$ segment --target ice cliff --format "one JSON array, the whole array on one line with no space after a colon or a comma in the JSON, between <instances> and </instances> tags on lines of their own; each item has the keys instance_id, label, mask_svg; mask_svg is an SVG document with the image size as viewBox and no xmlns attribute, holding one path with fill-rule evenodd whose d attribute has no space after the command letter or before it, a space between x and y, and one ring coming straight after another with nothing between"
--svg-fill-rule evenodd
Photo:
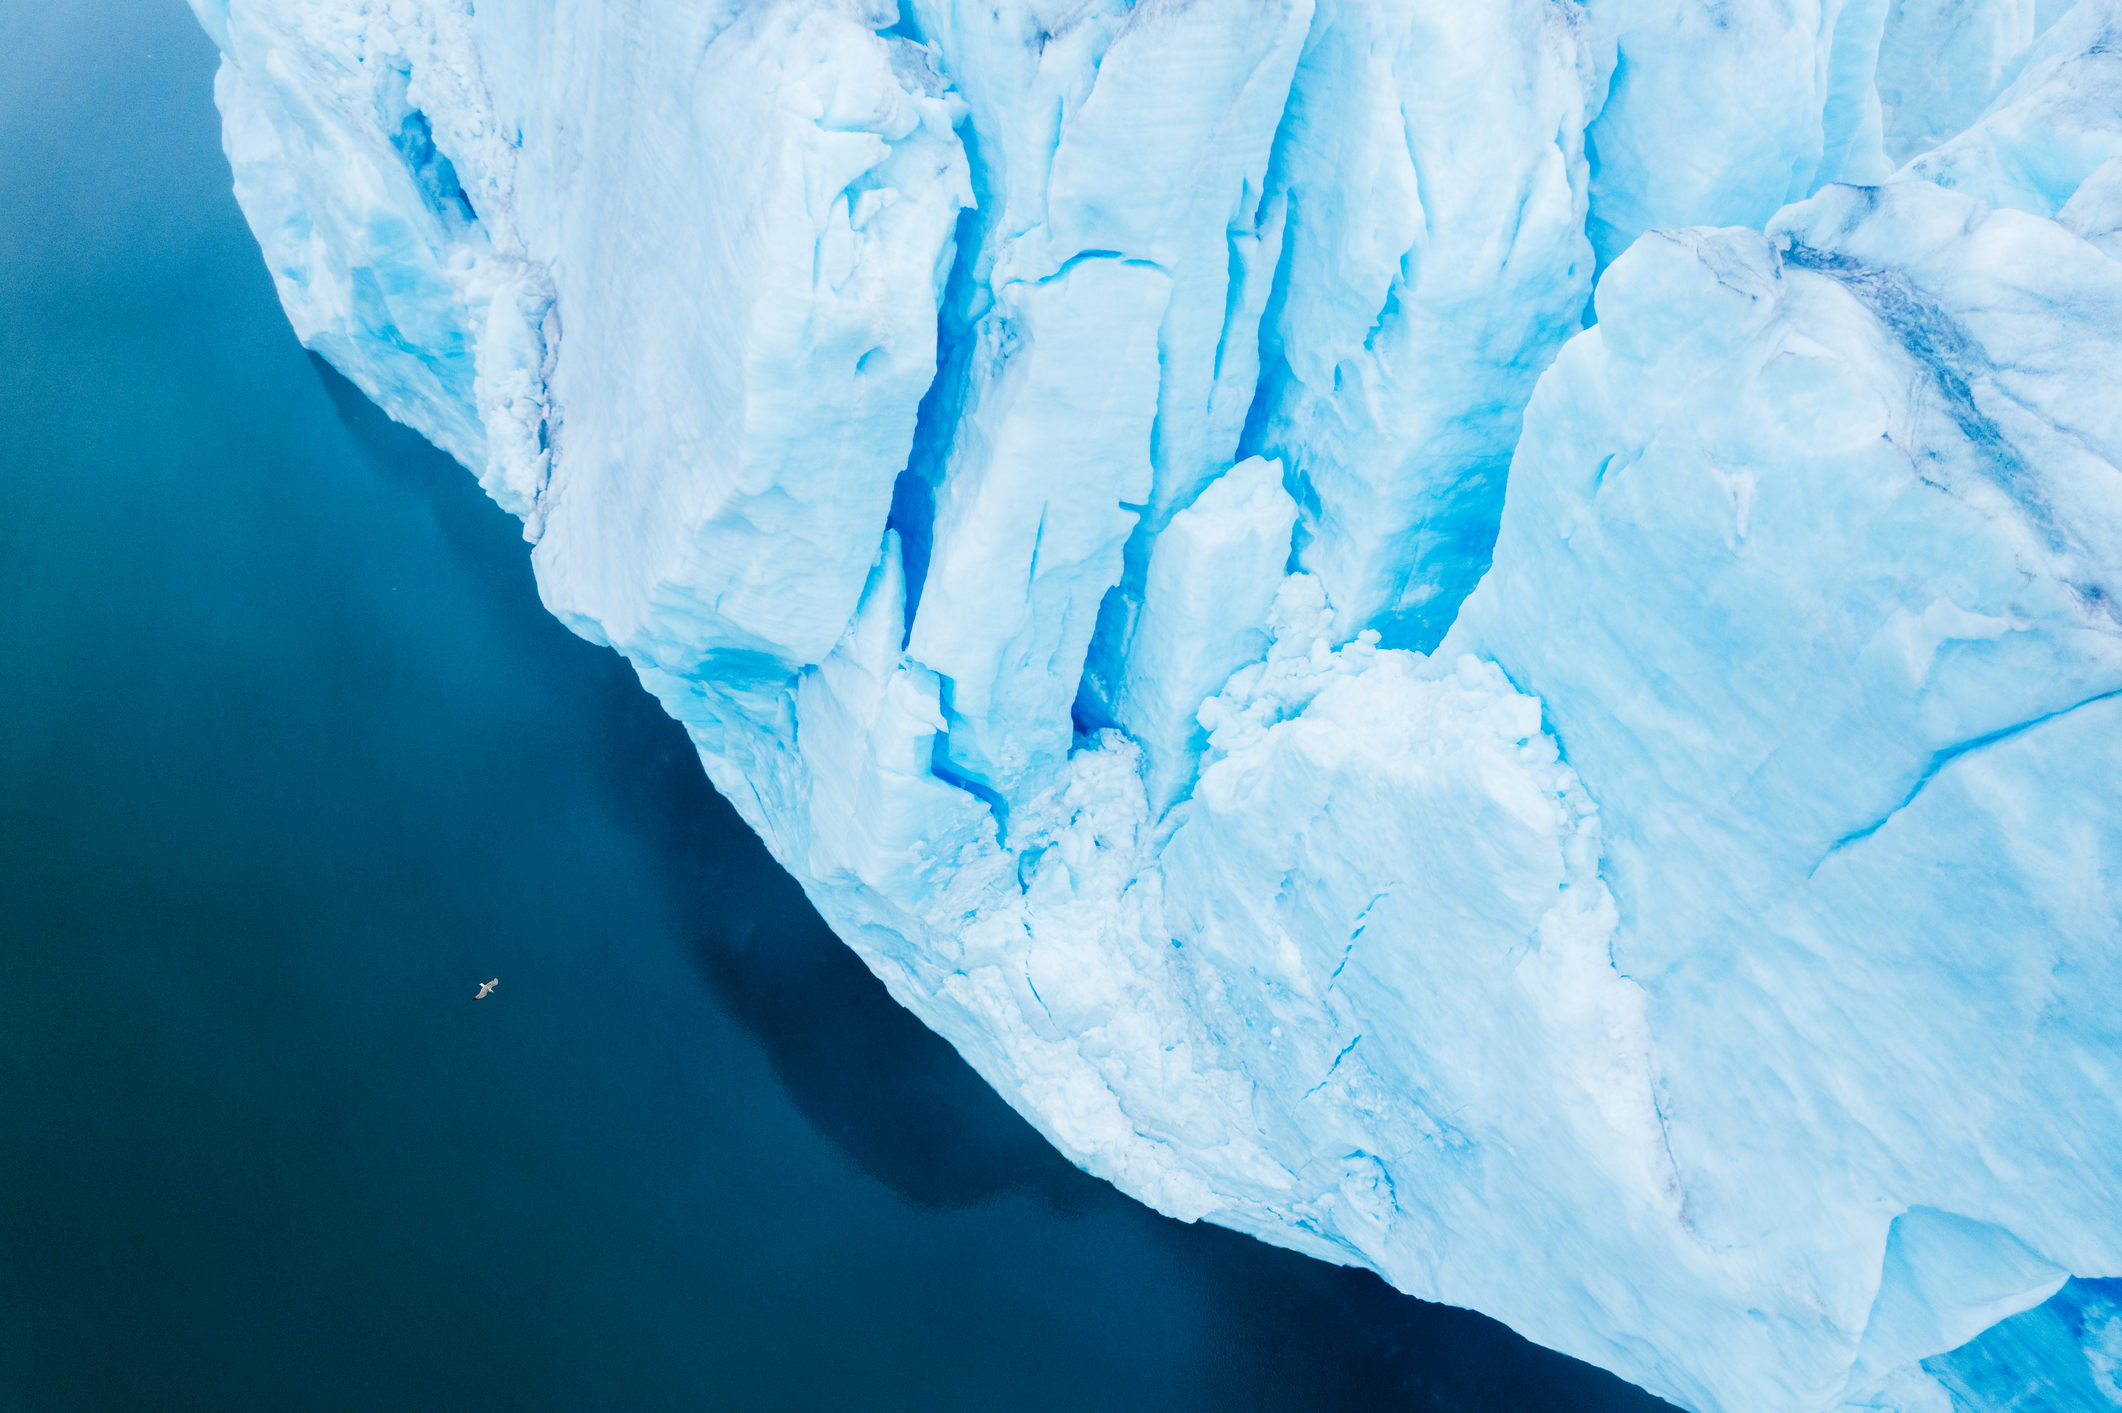
<instances>
[{"instance_id":1,"label":"ice cliff","mask_svg":"<svg viewBox=\"0 0 2122 1413\"><path fill-rule=\"evenodd\" d=\"M1375 1270L1409 1293L1472 1307L1696 1410L2122 1408L2122 2L1707 0L711 0L192 0L226 57L217 88L237 190L297 332L388 410L457 456L524 525L544 602L578 631L623 652L695 742L714 779L876 973L1071 1158L1155 1207Z\"/></svg>"}]
</instances>

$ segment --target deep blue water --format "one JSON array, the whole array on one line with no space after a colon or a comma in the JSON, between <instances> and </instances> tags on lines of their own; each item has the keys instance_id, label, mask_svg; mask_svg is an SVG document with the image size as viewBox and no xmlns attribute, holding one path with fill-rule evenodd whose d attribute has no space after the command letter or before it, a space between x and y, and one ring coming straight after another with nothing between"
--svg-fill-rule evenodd
<instances>
[{"instance_id":1,"label":"deep blue water","mask_svg":"<svg viewBox=\"0 0 2122 1413\"><path fill-rule=\"evenodd\" d=\"M382 417L294 342L230 194L209 92L214 56L179 0L4 0L0 24L0 1409L70 1409L1439 1410L1614 1410L1662 1407L1600 1372L1530 1346L1487 1319L1398 1297L1374 1278L1154 1215L1069 1167L843 950L705 781L683 738L612 655L573 638L539 608L516 529L454 464Z\"/></svg>"}]
</instances>

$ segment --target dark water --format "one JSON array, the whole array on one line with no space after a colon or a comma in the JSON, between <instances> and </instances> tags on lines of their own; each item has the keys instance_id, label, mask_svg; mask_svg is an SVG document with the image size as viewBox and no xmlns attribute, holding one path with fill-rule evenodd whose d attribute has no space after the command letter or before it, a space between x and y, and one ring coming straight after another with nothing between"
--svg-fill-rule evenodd
<instances>
[{"instance_id":1,"label":"dark water","mask_svg":"<svg viewBox=\"0 0 2122 1413\"><path fill-rule=\"evenodd\" d=\"M613 656L572 638L539 609L515 528L454 465L379 415L295 345L231 197L209 96L213 54L178 0L0 0L0 1407L8 1409L1286 1409L1621 1410L1655 1406L1608 1376L1530 1346L1485 1319L1400 1298L1373 1278L1157 1217L1067 1166L841 949L706 782L682 739ZM472 984L498 974L498 996L473 1004Z\"/></svg>"}]
</instances>

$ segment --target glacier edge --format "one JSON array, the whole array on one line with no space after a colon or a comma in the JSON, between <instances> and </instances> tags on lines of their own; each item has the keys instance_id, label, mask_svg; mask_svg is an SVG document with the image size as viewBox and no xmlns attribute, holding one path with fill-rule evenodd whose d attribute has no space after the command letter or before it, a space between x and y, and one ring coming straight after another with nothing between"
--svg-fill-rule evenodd
<instances>
[{"instance_id":1,"label":"glacier edge","mask_svg":"<svg viewBox=\"0 0 2122 1413\"><path fill-rule=\"evenodd\" d=\"M445 0L192 0L226 57L216 90L238 193L297 332L381 405L458 457L526 527L542 597L572 627L627 654L730 799L869 967L1072 1160L1173 1216L1216 1221L1468 1307L1697 1409L1972 1408L2030 1367L2102 1406L2122 1182L2122 828L2113 693L2122 691L2122 270L2111 253L2122 136L2112 0L2044 16L2025 3L1736 5L1722 28L1681 0L1519 0L1472 12L1428 0L591 4ZM1975 115L1918 82L1908 57L1951 23L1952 52L1998 90Z\"/></svg>"}]
</instances>

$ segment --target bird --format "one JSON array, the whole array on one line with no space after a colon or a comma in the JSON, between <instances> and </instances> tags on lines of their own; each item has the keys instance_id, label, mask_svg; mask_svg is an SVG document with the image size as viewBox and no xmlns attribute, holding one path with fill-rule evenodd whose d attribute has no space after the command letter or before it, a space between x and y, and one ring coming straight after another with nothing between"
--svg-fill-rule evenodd
<instances>
[{"instance_id":1,"label":"bird","mask_svg":"<svg viewBox=\"0 0 2122 1413\"><path fill-rule=\"evenodd\" d=\"M479 985L474 999L486 999L498 985L498 977Z\"/></svg>"}]
</instances>

